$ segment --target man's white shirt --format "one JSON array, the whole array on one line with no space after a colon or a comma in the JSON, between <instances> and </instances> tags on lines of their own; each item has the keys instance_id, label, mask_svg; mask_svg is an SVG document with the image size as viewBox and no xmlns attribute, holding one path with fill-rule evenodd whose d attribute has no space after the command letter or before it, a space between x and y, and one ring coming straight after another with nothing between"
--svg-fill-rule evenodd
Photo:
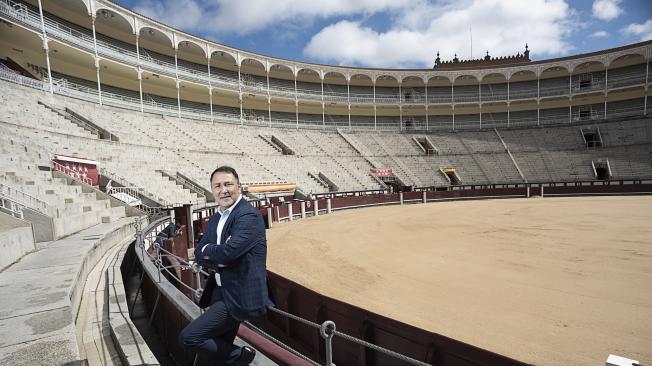
<instances>
[{"instance_id":1,"label":"man's white shirt","mask_svg":"<svg viewBox=\"0 0 652 366\"><path fill-rule=\"evenodd\" d=\"M218 206L217 212L221 214L217 227L216 232L217 236L216 245L221 245L221 238L224 226L231 212L236 206L242 198L242 193L236 202L232 205L226 209L222 212ZM221 286L220 274L216 272L215 275L216 282L218 286ZM206 246L210 244L207 244L202 247L202 253L206 247ZM218 264L218 267L225 267L221 264ZM228 242L229 238L226 239Z\"/></svg>"}]
</instances>

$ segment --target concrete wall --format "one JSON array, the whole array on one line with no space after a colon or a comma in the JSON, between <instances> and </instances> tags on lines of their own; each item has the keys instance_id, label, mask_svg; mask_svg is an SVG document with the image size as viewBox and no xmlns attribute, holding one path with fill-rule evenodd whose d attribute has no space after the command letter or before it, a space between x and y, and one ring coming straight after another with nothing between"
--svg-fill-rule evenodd
<instances>
[{"instance_id":1,"label":"concrete wall","mask_svg":"<svg viewBox=\"0 0 652 366\"><path fill-rule=\"evenodd\" d=\"M24 219L32 223L34 235L35 242L41 242L50 241L54 240L54 232L53 219L50 217L39 212L32 210L28 208L23 208L23 213Z\"/></svg>"},{"instance_id":2,"label":"concrete wall","mask_svg":"<svg viewBox=\"0 0 652 366\"><path fill-rule=\"evenodd\" d=\"M35 249L34 236L32 229L32 225L28 222L14 217L10 215L0 212L0 269L2 269L19 259L28 252Z\"/></svg>"}]
</instances>

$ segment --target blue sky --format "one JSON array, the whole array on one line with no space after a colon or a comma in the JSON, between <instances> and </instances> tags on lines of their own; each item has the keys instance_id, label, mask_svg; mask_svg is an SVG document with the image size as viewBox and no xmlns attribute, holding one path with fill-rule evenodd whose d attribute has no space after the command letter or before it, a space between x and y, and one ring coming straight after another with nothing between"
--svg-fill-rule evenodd
<instances>
[{"instance_id":1,"label":"blue sky","mask_svg":"<svg viewBox=\"0 0 652 366\"><path fill-rule=\"evenodd\" d=\"M377 0L133 0L114 0L121 5L181 30L230 46L266 55L302 61L340 65L407 68L432 66L436 52L440 52L443 60L452 59L454 54L463 59L483 57L487 49L492 56L505 56L523 52L525 44L529 44L532 60L539 60L601 50L652 39L652 0Z\"/></svg>"}]
</instances>

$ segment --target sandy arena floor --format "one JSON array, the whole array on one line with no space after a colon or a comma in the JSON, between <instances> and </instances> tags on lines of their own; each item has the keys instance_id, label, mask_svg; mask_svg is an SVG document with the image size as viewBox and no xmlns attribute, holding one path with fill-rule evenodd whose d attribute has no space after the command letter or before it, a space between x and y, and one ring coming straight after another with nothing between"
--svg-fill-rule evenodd
<instances>
[{"instance_id":1,"label":"sandy arena floor","mask_svg":"<svg viewBox=\"0 0 652 366\"><path fill-rule=\"evenodd\" d=\"M446 336L527 362L539 365L604 365L609 352L638 360L641 364L652 365L652 196L627 197L543 198L434 203L414 205L378 207L345 211L274 226L268 233L269 248L268 267L273 271L326 295Z\"/></svg>"}]
</instances>

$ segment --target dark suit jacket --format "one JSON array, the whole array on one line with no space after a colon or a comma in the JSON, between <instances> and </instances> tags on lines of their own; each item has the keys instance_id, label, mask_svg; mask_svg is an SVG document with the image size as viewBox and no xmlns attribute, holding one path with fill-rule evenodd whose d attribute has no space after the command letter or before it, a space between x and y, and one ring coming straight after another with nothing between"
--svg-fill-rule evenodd
<instances>
[{"instance_id":1,"label":"dark suit jacket","mask_svg":"<svg viewBox=\"0 0 652 366\"><path fill-rule=\"evenodd\" d=\"M233 318L242 321L256 317L265 313L267 308L274 305L269 290L267 282L266 259L266 239L264 222L260 213L243 198L232 210L223 228L220 245L215 245L217 238L217 226L221 215L217 212L210 218L207 229L201 241L195 250L195 257L201 266L215 269L219 272L222 286L222 293L226 307ZM211 275L207 280L199 305L203 308L210 305L212 293L216 286L215 276ZM202 253L200 248L206 246ZM217 264L225 266L217 268Z\"/></svg>"}]
</instances>

